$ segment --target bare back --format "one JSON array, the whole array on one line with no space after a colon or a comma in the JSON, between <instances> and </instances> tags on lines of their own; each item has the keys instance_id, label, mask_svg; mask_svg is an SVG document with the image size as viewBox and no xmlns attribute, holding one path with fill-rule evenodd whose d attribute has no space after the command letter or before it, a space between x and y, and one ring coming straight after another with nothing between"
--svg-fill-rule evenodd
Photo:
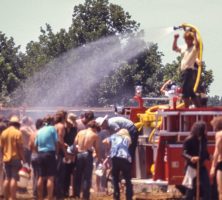
<instances>
[{"instance_id":1,"label":"bare back","mask_svg":"<svg viewBox=\"0 0 222 200\"><path fill-rule=\"evenodd\" d=\"M83 130L82 130L78 132L77 137L76 135L75 143L78 147L78 152L84 152L89 150L93 150L95 148L97 154L98 150L98 146L99 138L97 134L90 128L87 129Z\"/></svg>"}]
</instances>

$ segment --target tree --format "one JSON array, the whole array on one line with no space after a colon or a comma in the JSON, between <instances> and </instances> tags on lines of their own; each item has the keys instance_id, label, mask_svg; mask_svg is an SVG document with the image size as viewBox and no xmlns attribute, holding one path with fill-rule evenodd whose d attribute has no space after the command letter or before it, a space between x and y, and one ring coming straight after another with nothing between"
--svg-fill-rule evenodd
<instances>
[{"instance_id":1,"label":"tree","mask_svg":"<svg viewBox=\"0 0 222 200\"><path fill-rule=\"evenodd\" d=\"M162 78L161 69L163 66L161 63L161 59L162 53L158 51L158 48L156 44L152 44L145 47L145 49L139 54L130 59L130 60L114 71L106 78L101 82L98 88L98 92L97 101L100 105L109 105L109 104L126 102L134 96L134 89L137 82L143 86L143 95L147 95L156 96L160 87L159 80Z\"/></svg>"},{"instance_id":2,"label":"tree","mask_svg":"<svg viewBox=\"0 0 222 200\"><path fill-rule=\"evenodd\" d=\"M15 47L14 39L12 38L7 38L4 33L0 32L0 86L1 84L0 93L0 98L1 102L6 103L10 101L9 94L12 93L22 80L24 79L23 66L22 58L21 53L20 55L18 51L20 47L20 46Z\"/></svg>"},{"instance_id":3,"label":"tree","mask_svg":"<svg viewBox=\"0 0 222 200\"><path fill-rule=\"evenodd\" d=\"M222 97L221 97L217 95L214 95L216 96L208 97L208 106L222 106Z\"/></svg>"},{"instance_id":4,"label":"tree","mask_svg":"<svg viewBox=\"0 0 222 200\"><path fill-rule=\"evenodd\" d=\"M142 31L139 30L139 23L131 19L129 13L124 11L120 6L108 3L108 0L86 0L84 4L80 4L74 7L71 25L67 33L63 28L58 33L53 33L51 26L47 23L45 29L41 28L41 32L38 42L31 41L27 46L25 54L21 56L23 64L22 71L27 81L24 85L20 85L21 90L18 90L14 98L18 105L23 101L31 105L57 106L63 104L67 106L82 105L92 106L113 104L114 101L118 102L131 97L134 93L134 86L139 80L144 87L143 94L146 96L156 96L160 95L159 89L166 78L174 78L179 82L177 70L179 66L180 57L171 64L163 66L161 58L163 54L159 52L157 44L146 44L143 39L138 38ZM203 77L204 83L207 83L207 90L213 79L212 71L204 70ZM5 91L8 91L6 87Z\"/></svg>"},{"instance_id":5,"label":"tree","mask_svg":"<svg viewBox=\"0 0 222 200\"><path fill-rule=\"evenodd\" d=\"M69 30L70 37L74 45L80 46L87 43L97 40L103 37L106 37L112 35L130 33L137 31L139 27L139 25L136 21L132 20L128 12L124 12L123 8L117 5L109 4L108 0L86 0L85 3L74 7L73 17L72 20L72 24Z\"/></svg>"},{"instance_id":6,"label":"tree","mask_svg":"<svg viewBox=\"0 0 222 200\"><path fill-rule=\"evenodd\" d=\"M41 28L40 33L41 31L41 33L39 37L39 42L34 42L32 41L27 44L26 49L26 54L23 58L27 77L40 70L45 67L45 65L57 57L66 52L70 49L72 48L68 34L65 30L66 29L61 29L58 33L54 34L50 25L46 23L46 29Z\"/></svg>"},{"instance_id":7,"label":"tree","mask_svg":"<svg viewBox=\"0 0 222 200\"><path fill-rule=\"evenodd\" d=\"M177 57L177 60L173 61L172 64L166 64L166 66L162 69L163 71L163 80L162 84L167 80L171 79L173 80L180 85L181 84L180 75L180 65L181 57ZM212 70L208 70L207 71L205 62L202 62L202 71L200 80L198 89L197 90L197 91L203 88L204 88L204 92L208 93L210 90L210 86L213 81L213 74Z\"/></svg>"},{"instance_id":8,"label":"tree","mask_svg":"<svg viewBox=\"0 0 222 200\"><path fill-rule=\"evenodd\" d=\"M53 33L50 25L46 25L46 30L41 29L41 34L39 37L39 42L30 42L27 46L27 54L24 59L25 63L26 74L29 75L40 73L32 80L28 81L28 87L24 86L21 90L26 90L30 92L31 85L36 82L36 91L47 91L48 94L43 95L52 95L48 102L51 105L55 105L59 102L55 102L63 96L63 103L70 105L76 105L76 99L79 99L81 94L76 95L71 103L70 96L66 95L73 93L73 89L71 85L77 85L75 77L83 73L77 68L83 68L87 65L92 66L92 68L99 63L94 61L97 54L99 59L110 47L112 48L116 47L121 48L121 39L127 36L122 34L129 33L133 34L138 29L139 25L133 20L131 20L131 16L119 6L111 4L109 4L107 0L86 0L85 3L74 7L73 19L72 24L67 33L63 30L56 34ZM88 68L91 73L91 77L82 77L80 81L85 80L91 84L92 88L96 83L90 81L94 72ZM32 102L30 97L28 101L35 104L40 102L39 97L35 94L29 96L36 97L35 102L37 103ZM49 84L49 79L55 80L54 85L51 81ZM29 97L21 91L22 96ZM87 98L83 93L83 99ZM85 105L84 100L80 103ZM90 50L92 46L96 48ZM92 105L89 101L87 105ZM111 38L107 40L102 38ZM92 56L94 59L88 59ZM76 94L81 92L75 91ZM46 78L44 74L48 74ZM50 91L54 89L54 93ZM80 61L85 61L84 64ZM78 65L75 63L81 63ZM98 73L94 75L98 76ZM77 77L78 80L81 77ZM85 93L89 93L86 90Z\"/></svg>"}]
</instances>

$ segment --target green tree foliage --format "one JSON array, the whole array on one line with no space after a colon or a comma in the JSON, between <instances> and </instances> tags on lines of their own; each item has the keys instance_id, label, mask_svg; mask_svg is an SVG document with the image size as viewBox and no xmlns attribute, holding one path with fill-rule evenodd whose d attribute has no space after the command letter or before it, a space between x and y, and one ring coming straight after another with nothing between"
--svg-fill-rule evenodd
<instances>
[{"instance_id":1,"label":"green tree foliage","mask_svg":"<svg viewBox=\"0 0 222 200\"><path fill-rule=\"evenodd\" d=\"M74 7L73 17L72 20L72 24L69 30L70 37L73 44L74 45L80 46L87 43L100 39L100 38L121 33L122 34L135 32L139 28L139 24L135 21L130 19L131 17L128 12L125 12L122 7L109 3L108 0L86 0L85 3Z\"/></svg>"},{"instance_id":2,"label":"green tree foliage","mask_svg":"<svg viewBox=\"0 0 222 200\"><path fill-rule=\"evenodd\" d=\"M1 84L0 93L0 101L6 103L10 101L9 97L8 95L14 91L14 90L24 78L22 58L21 54L17 53L20 47L16 47L13 38L9 38L9 40L1 31L0 33L0 86Z\"/></svg>"},{"instance_id":3,"label":"green tree foliage","mask_svg":"<svg viewBox=\"0 0 222 200\"><path fill-rule=\"evenodd\" d=\"M163 85L165 81L170 79L174 80L179 86L181 84L180 75L180 65L181 57L177 57L177 60L173 61L170 65L169 63L165 65L165 66L162 70L163 76L162 83ZM213 72L212 70L208 70L207 71L205 62L203 62L202 65L202 71L200 80L198 90L196 91L199 91L207 93L209 92L211 83L213 82Z\"/></svg>"},{"instance_id":4,"label":"green tree foliage","mask_svg":"<svg viewBox=\"0 0 222 200\"><path fill-rule=\"evenodd\" d=\"M26 49L26 54L23 59L25 64L26 73L27 77L40 70L46 66L46 64L53 60L53 59L66 52L71 48L71 44L70 39L67 32L66 33L65 29L61 29L57 34L53 33L51 26L48 24L46 24L46 29L41 28L41 35L39 36L39 40L38 42L34 42L32 41L27 44Z\"/></svg>"},{"instance_id":5,"label":"green tree foliage","mask_svg":"<svg viewBox=\"0 0 222 200\"><path fill-rule=\"evenodd\" d=\"M122 7L111 3L107 0L85 0L85 2L74 7L72 18L72 22L68 30L62 29L55 34L50 25L46 24L45 28L40 29L39 41L31 41L27 44L25 54L18 53L19 47L16 48L12 38L7 39L4 34L0 33L0 40L1 44L0 48L1 84L1 98L5 102L7 98L23 80L31 77L35 74L49 67L51 63L59 57L61 65L55 66L61 70L54 70L54 64L46 73L55 73L48 76L57 79L63 71L70 72L66 69L71 64L90 57L90 51L83 51L79 54L72 55L72 59L68 59L68 52L79 47L84 47L88 44L95 41L112 36L118 37L119 41L119 48L122 48L124 42L126 47L131 44L129 38L137 37L140 32L139 28L140 24L133 20L128 12L125 12ZM161 59L163 54L159 52L157 44L147 44L141 39L144 46L144 51L140 52L129 59L127 59L123 62L119 63L120 67L114 69L101 80L90 87L81 100L82 104L91 106L100 105L107 105L123 101L130 98L134 95L134 86L139 81L143 86L143 96L160 96L159 90L166 79L173 79L179 83L179 70L180 56L170 64L163 65ZM208 93L210 84L213 82L213 75L211 70L206 70L205 62L203 65L203 71L200 85L205 84ZM39 75L35 77L35 83L41 83L39 90L47 92L50 86L47 87L48 79ZM92 53L100 55L110 44L101 43L101 45L94 48ZM20 95L15 102L20 105L25 96L21 89ZM62 95L61 90L56 90L51 94L53 100L53 95ZM71 86L72 82L65 81L64 88ZM121 54L114 62L117 64L121 58ZM65 104L67 96L61 96ZM37 91L34 98L40 96ZM64 65L61 60L66 60L66 64ZM65 77L66 73L61 75ZM94 62L93 60L88 62Z\"/></svg>"},{"instance_id":6,"label":"green tree foliage","mask_svg":"<svg viewBox=\"0 0 222 200\"><path fill-rule=\"evenodd\" d=\"M216 96L208 97L208 106L222 106L222 97L221 97L217 95L214 95Z\"/></svg>"},{"instance_id":7,"label":"green tree foliage","mask_svg":"<svg viewBox=\"0 0 222 200\"><path fill-rule=\"evenodd\" d=\"M159 80L162 76L161 69L163 66L161 63L161 59L162 53L158 51L158 48L156 44L151 44L147 46L143 52L136 56L116 70L108 77L103 81L100 84L98 92L98 98L97 102L102 105L107 104L107 105L115 103L120 104L127 103L128 100L133 97L135 92L134 89L136 84L141 84L143 87L143 92L144 96L156 96L158 88L160 87Z\"/></svg>"}]
</instances>

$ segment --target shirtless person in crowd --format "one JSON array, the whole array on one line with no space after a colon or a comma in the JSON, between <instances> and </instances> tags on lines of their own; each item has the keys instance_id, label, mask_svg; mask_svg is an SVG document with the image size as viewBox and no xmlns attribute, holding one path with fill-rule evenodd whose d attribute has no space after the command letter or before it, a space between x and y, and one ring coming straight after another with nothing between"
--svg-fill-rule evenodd
<instances>
[{"instance_id":1,"label":"shirtless person in crowd","mask_svg":"<svg viewBox=\"0 0 222 200\"><path fill-rule=\"evenodd\" d=\"M211 123L213 127L216 132L215 139L215 150L213 156L212 164L211 167L210 174L213 178L216 174L217 186L217 188L219 196L219 200L222 200L222 118L220 115L219 117L215 117L211 122Z\"/></svg>"},{"instance_id":2,"label":"shirtless person in crowd","mask_svg":"<svg viewBox=\"0 0 222 200\"><path fill-rule=\"evenodd\" d=\"M67 116L67 112L63 110L58 110L60 111L57 111L54 117L55 127L58 135L58 139L59 145L57 159L57 171L55 179L55 194L57 198L63 198L65 194L63 189L65 173L64 174L65 165L63 161L64 158L67 159L66 146L64 142L65 130L65 121Z\"/></svg>"},{"instance_id":3,"label":"shirtless person in crowd","mask_svg":"<svg viewBox=\"0 0 222 200\"><path fill-rule=\"evenodd\" d=\"M75 190L75 197L80 197L81 184L82 182L83 195L83 199L89 200L90 196L90 191L92 175L93 165L93 151L95 150L97 158L98 156L99 158L98 152L99 154L99 138L97 134L98 128L98 126L94 119L87 124L88 128L84 130L79 131L75 139L75 144L73 145L77 146L78 151L76 159L76 169Z\"/></svg>"},{"instance_id":4,"label":"shirtless person in crowd","mask_svg":"<svg viewBox=\"0 0 222 200\"><path fill-rule=\"evenodd\" d=\"M87 126L88 122L94 119L94 115L93 111L86 111L80 118L76 120L77 126L77 132L79 132L79 131L87 128Z\"/></svg>"}]
</instances>

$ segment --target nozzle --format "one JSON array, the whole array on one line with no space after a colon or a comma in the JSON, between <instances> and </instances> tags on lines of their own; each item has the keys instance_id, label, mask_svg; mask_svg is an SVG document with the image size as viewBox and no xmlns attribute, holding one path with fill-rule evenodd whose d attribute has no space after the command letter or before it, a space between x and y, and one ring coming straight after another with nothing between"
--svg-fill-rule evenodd
<instances>
[{"instance_id":1,"label":"nozzle","mask_svg":"<svg viewBox=\"0 0 222 200\"><path fill-rule=\"evenodd\" d=\"M174 31L180 29L184 28L181 26L175 26L173 27Z\"/></svg>"}]
</instances>

